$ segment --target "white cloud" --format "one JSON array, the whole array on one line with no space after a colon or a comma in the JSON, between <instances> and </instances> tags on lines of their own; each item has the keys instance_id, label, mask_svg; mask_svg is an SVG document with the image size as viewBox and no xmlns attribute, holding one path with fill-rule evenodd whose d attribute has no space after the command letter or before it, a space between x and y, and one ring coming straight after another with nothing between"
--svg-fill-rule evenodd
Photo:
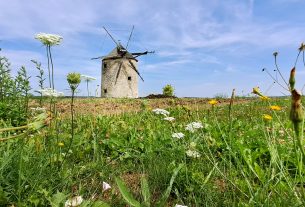
<instances>
[{"instance_id":1,"label":"white cloud","mask_svg":"<svg viewBox=\"0 0 305 207\"><path fill-rule=\"evenodd\" d=\"M112 32L116 39L121 39L125 45L129 35L131 25L135 25L135 32L130 43L130 50L140 51L144 49L156 50L156 54L149 57L148 62L142 63L140 58L140 71L149 75L155 74L159 79L162 75L175 72L175 77L187 78L190 82L195 74L204 76L205 71L200 72L200 68L213 68L218 74L227 73L238 75L242 68L251 67L241 59L262 55L267 51L279 48L291 48L304 40L305 29L302 24L298 24L289 19L280 21L267 16L257 17L258 4L253 0L205 1L195 0L190 2L185 0L153 1L128 0L123 2L118 0L108 1L97 1L67 0L59 2L55 0L40 1L34 0L30 3L22 0L0 1L1 12L0 17L0 39L16 46L12 46L6 51L11 60L16 66L28 63L32 57L45 63L44 49L40 45L33 37L38 32L54 33L64 36L63 44L54 49L54 62L57 69L56 77L61 77L72 71L78 71L82 73L98 77L100 76L100 62L91 61L90 58L106 54L115 46L103 30L101 26L105 26ZM181 71L187 71L190 76L183 76ZM119 28L125 31L112 31ZM258 67L265 63L257 63ZM145 80L151 78L146 76ZM294 4L299 3L294 0Z\"/></svg>"}]
</instances>

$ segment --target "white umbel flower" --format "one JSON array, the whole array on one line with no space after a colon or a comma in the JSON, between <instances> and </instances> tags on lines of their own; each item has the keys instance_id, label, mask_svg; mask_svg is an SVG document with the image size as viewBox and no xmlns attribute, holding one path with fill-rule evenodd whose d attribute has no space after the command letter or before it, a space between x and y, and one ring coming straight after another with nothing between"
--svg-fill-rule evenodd
<instances>
[{"instance_id":1,"label":"white umbel flower","mask_svg":"<svg viewBox=\"0 0 305 207\"><path fill-rule=\"evenodd\" d=\"M187 206L176 204L175 207L189 207Z\"/></svg>"},{"instance_id":2,"label":"white umbel flower","mask_svg":"<svg viewBox=\"0 0 305 207\"><path fill-rule=\"evenodd\" d=\"M185 129L188 131L193 132L197 129L202 128L203 128L203 126L201 122L191 122L193 123L189 123L186 127Z\"/></svg>"},{"instance_id":3,"label":"white umbel flower","mask_svg":"<svg viewBox=\"0 0 305 207\"><path fill-rule=\"evenodd\" d=\"M85 75L81 75L81 78L86 81L92 81L97 79L91 76Z\"/></svg>"},{"instance_id":4,"label":"white umbel flower","mask_svg":"<svg viewBox=\"0 0 305 207\"><path fill-rule=\"evenodd\" d=\"M187 150L186 153L186 155L193 158L197 158L201 157L200 153L194 150Z\"/></svg>"},{"instance_id":5,"label":"white umbel flower","mask_svg":"<svg viewBox=\"0 0 305 207\"><path fill-rule=\"evenodd\" d=\"M83 200L82 196L75 196L69 199L65 202L65 207L76 207L80 205L83 201Z\"/></svg>"},{"instance_id":6,"label":"white umbel flower","mask_svg":"<svg viewBox=\"0 0 305 207\"><path fill-rule=\"evenodd\" d=\"M183 133L179 132L180 133L174 133L172 134L172 138L175 138L180 139L184 137L185 135Z\"/></svg>"},{"instance_id":7,"label":"white umbel flower","mask_svg":"<svg viewBox=\"0 0 305 207\"><path fill-rule=\"evenodd\" d=\"M167 111L163 109L157 108L152 110L155 114L161 114L165 116L168 116L170 113Z\"/></svg>"},{"instance_id":8,"label":"white umbel flower","mask_svg":"<svg viewBox=\"0 0 305 207\"><path fill-rule=\"evenodd\" d=\"M103 182L103 192L108 191L106 190L111 189L111 187L107 182Z\"/></svg>"},{"instance_id":9,"label":"white umbel flower","mask_svg":"<svg viewBox=\"0 0 305 207\"><path fill-rule=\"evenodd\" d=\"M171 122L175 120L175 118L173 117L165 117L164 120L169 121Z\"/></svg>"},{"instance_id":10,"label":"white umbel flower","mask_svg":"<svg viewBox=\"0 0 305 207\"><path fill-rule=\"evenodd\" d=\"M42 96L55 97L65 96L64 95L64 93L63 92L59 92L54 89L50 88L47 88L39 90L41 92Z\"/></svg>"},{"instance_id":11,"label":"white umbel flower","mask_svg":"<svg viewBox=\"0 0 305 207\"><path fill-rule=\"evenodd\" d=\"M59 45L63 38L64 37L62 37L58 35L52 34L40 33L36 35L35 34L35 39L39 40L44 45L52 46L55 45Z\"/></svg>"}]
</instances>

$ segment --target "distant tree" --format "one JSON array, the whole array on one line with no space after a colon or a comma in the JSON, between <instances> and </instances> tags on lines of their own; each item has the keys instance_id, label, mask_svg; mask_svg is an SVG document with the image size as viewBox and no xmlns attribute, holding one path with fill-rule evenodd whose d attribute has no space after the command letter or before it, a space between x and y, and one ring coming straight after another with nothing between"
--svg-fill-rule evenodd
<instances>
[{"instance_id":1,"label":"distant tree","mask_svg":"<svg viewBox=\"0 0 305 207\"><path fill-rule=\"evenodd\" d=\"M174 87L172 85L168 84L164 87L163 88L163 95L168 96L174 96Z\"/></svg>"}]
</instances>

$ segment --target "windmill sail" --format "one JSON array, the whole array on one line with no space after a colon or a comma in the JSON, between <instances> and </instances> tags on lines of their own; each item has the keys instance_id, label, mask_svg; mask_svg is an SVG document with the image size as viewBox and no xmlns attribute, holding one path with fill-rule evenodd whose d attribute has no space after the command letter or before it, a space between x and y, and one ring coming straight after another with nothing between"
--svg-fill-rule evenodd
<instances>
[{"instance_id":1,"label":"windmill sail","mask_svg":"<svg viewBox=\"0 0 305 207\"><path fill-rule=\"evenodd\" d=\"M108 30L104 27L103 27L106 32L115 44L115 48L107 55L102 57L102 72L101 97L130 97L134 98L138 97L138 79L144 80L137 68L137 57L148 54L153 52L146 51L142 52L134 52L132 53L127 50L130 45L130 43L134 30L133 26L128 39L125 48L120 41L115 40Z\"/></svg>"}]
</instances>

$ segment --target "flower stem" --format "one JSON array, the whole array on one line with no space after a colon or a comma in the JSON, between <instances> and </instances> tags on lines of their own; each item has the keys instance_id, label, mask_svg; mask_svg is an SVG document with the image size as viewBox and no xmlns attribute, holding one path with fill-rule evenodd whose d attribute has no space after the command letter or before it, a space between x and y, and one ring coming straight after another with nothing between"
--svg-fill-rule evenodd
<instances>
[{"instance_id":1,"label":"flower stem","mask_svg":"<svg viewBox=\"0 0 305 207\"><path fill-rule=\"evenodd\" d=\"M52 73L52 87L53 91L55 87L54 80L54 70L52 57L51 52L51 46L49 46L49 53L51 65Z\"/></svg>"},{"instance_id":2,"label":"flower stem","mask_svg":"<svg viewBox=\"0 0 305 207\"><path fill-rule=\"evenodd\" d=\"M47 53L48 67L49 82L49 88L52 88L51 81L50 67L49 52L48 46L49 47L47 44L46 49Z\"/></svg>"}]
</instances>

